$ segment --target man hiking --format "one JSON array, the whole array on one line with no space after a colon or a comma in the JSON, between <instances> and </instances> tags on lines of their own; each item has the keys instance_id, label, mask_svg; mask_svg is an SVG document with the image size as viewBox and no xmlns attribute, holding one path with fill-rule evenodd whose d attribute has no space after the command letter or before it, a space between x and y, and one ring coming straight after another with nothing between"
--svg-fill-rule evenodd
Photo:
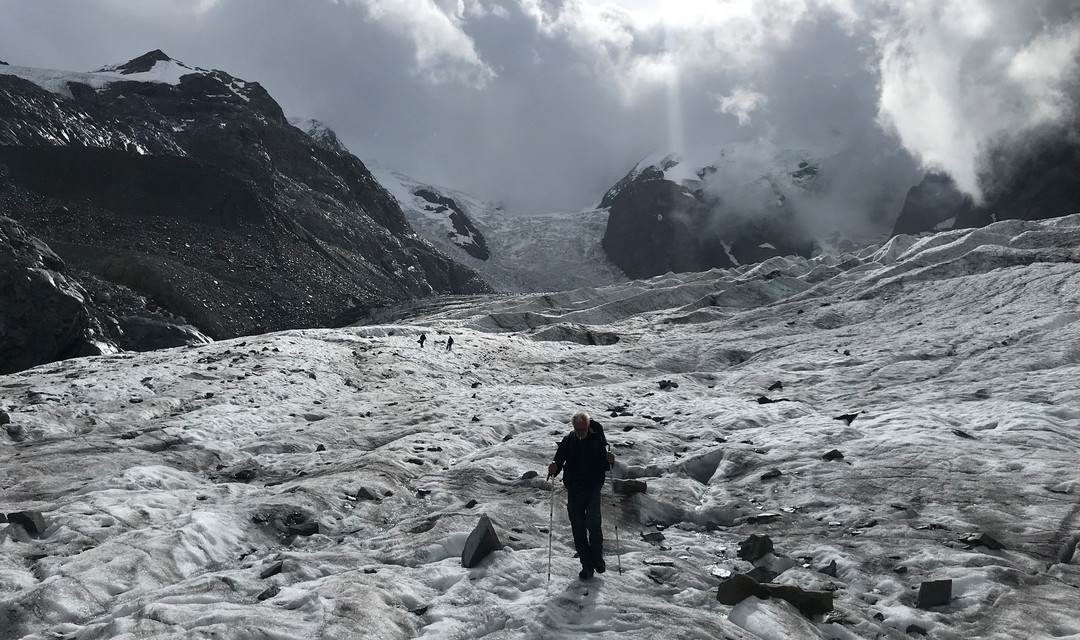
<instances>
[{"instance_id":1,"label":"man hiking","mask_svg":"<svg viewBox=\"0 0 1080 640\"><path fill-rule=\"evenodd\" d=\"M548 477L552 479L564 470L563 482L567 490L567 508L575 545L582 568L578 576L583 580L591 579L595 572L604 573L606 566L603 556L603 541L600 497L607 473L614 461L614 454L607 451L607 443L602 426L583 412L577 412L572 418L573 432L565 436L559 444L554 459L548 466Z\"/></svg>"}]
</instances>

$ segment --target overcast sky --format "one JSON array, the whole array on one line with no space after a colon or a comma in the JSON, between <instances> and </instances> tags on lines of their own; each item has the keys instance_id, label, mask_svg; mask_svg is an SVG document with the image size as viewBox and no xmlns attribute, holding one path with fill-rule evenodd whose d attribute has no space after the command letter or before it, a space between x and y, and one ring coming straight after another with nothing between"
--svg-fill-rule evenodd
<instances>
[{"instance_id":1,"label":"overcast sky","mask_svg":"<svg viewBox=\"0 0 1080 640\"><path fill-rule=\"evenodd\" d=\"M504 202L511 210L533 212L587 207L645 155L703 143L758 142L777 148L804 148L823 155L847 151L855 181L913 182L921 165L947 169L964 189L977 194L978 151L998 137L1076 116L1069 89L1080 71L1080 0L403 0L0 0L0 59L16 65L88 70L127 60L157 47L187 64L219 69L263 84L291 116L319 118L329 124L357 155L426 180Z\"/></svg>"}]
</instances>

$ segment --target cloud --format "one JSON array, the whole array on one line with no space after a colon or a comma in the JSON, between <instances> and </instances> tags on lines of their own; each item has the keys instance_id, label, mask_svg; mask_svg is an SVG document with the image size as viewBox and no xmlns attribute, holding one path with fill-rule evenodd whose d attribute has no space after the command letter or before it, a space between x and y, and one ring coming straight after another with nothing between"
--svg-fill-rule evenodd
<instances>
[{"instance_id":1,"label":"cloud","mask_svg":"<svg viewBox=\"0 0 1080 640\"><path fill-rule=\"evenodd\" d=\"M12 63L83 70L123 61L157 47L186 62L261 82L290 114L326 121L363 160L381 162L418 177L504 201L511 210L536 211L580 208L594 203L643 156L692 144L766 143L776 148L805 149L820 158L846 153L836 169L852 175L852 183L886 185L892 208L918 176L916 161L948 170L969 191L977 190L982 154L999 139L1074 117L1080 8L1057 0L539 0L67 0L44 3L0 0L0 57ZM841 203L846 215L885 218L897 211L869 214L869 196Z\"/></svg>"},{"instance_id":2,"label":"cloud","mask_svg":"<svg viewBox=\"0 0 1080 640\"><path fill-rule=\"evenodd\" d=\"M1054 3L1037 1L1020 3L983 0L936 0L906 3L891 17L878 23L877 39L881 50L880 122L896 133L904 146L929 166L941 168L953 176L961 190L980 197L979 175L983 154L1001 136L1016 136L1072 117L1076 98L1067 90L1077 71L1077 60L1080 55L1080 18L1076 10L1064 13L1053 10Z\"/></svg>"},{"instance_id":3,"label":"cloud","mask_svg":"<svg viewBox=\"0 0 1080 640\"><path fill-rule=\"evenodd\" d=\"M767 97L760 93L743 87L738 87L729 95L725 96L721 95L716 96L719 112L736 116L739 124L744 126L751 124L751 114L767 103Z\"/></svg>"},{"instance_id":4,"label":"cloud","mask_svg":"<svg viewBox=\"0 0 1080 640\"><path fill-rule=\"evenodd\" d=\"M497 75L478 55L471 37L463 30L463 22L467 9L470 16L486 16L485 5L477 1L437 2L433 0L355 0L366 8L371 19L411 40L415 48L415 72L436 83L459 82L481 88Z\"/></svg>"}]
</instances>

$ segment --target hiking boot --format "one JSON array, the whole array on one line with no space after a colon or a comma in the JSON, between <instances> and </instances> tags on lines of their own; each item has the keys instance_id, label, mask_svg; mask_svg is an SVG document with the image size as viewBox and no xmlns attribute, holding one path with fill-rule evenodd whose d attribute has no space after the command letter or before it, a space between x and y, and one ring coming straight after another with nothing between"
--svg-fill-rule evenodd
<instances>
[{"instance_id":1,"label":"hiking boot","mask_svg":"<svg viewBox=\"0 0 1080 640\"><path fill-rule=\"evenodd\" d=\"M603 574L606 570L606 564L603 558L601 557L596 559L594 567L596 573Z\"/></svg>"},{"instance_id":2,"label":"hiking boot","mask_svg":"<svg viewBox=\"0 0 1080 640\"><path fill-rule=\"evenodd\" d=\"M594 574L593 569L582 569L579 573L579 578L582 580L588 580L592 578Z\"/></svg>"}]
</instances>

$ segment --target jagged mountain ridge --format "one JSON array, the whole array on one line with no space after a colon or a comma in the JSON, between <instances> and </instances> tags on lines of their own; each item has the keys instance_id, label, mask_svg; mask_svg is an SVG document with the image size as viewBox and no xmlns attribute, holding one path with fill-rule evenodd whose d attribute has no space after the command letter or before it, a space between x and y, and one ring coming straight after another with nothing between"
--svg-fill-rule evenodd
<instances>
[{"instance_id":1,"label":"jagged mountain ridge","mask_svg":"<svg viewBox=\"0 0 1080 640\"><path fill-rule=\"evenodd\" d=\"M0 213L19 221L30 233L45 242L84 279L93 294L98 279L126 288L145 301L142 308L109 309L118 315L163 310L216 338L290 327L324 326L348 306L369 306L440 293L472 293L490 290L474 272L453 262L415 235L394 199L376 182L362 162L344 150L315 140L288 123L279 105L258 83L241 81L224 72L195 68L155 51L125 63L86 74L5 66L0 69Z\"/></svg>"}]
</instances>

